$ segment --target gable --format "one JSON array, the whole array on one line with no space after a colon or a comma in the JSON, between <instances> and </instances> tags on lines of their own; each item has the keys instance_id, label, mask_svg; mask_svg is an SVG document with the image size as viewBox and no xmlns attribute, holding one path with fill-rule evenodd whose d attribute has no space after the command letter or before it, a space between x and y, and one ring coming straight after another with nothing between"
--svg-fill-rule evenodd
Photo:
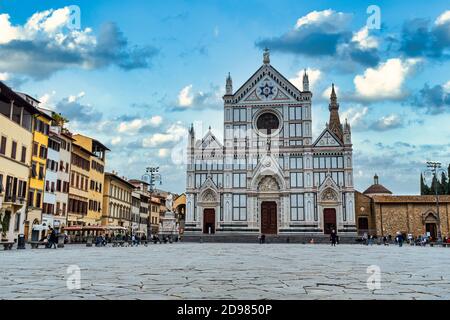
<instances>
[{"instance_id":1,"label":"gable","mask_svg":"<svg viewBox=\"0 0 450 320\"><path fill-rule=\"evenodd\" d=\"M223 146L211 132L209 131L202 140L197 141L196 146L196 147L205 151L211 151L216 150L214 151L222 150Z\"/></svg>"},{"instance_id":2,"label":"gable","mask_svg":"<svg viewBox=\"0 0 450 320\"><path fill-rule=\"evenodd\" d=\"M342 144L336 136L336 135L332 133L329 129L325 129L322 133L313 145L313 146L318 147L335 147L342 146Z\"/></svg>"},{"instance_id":3,"label":"gable","mask_svg":"<svg viewBox=\"0 0 450 320\"><path fill-rule=\"evenodd\" d=\"M264 65L242 86L236 92L233 96L235 97L237 103L247 103L276 102L297 102L301 100L301 91L297 88L276 70L271 65Z\"/></svg>"}]
</instances>

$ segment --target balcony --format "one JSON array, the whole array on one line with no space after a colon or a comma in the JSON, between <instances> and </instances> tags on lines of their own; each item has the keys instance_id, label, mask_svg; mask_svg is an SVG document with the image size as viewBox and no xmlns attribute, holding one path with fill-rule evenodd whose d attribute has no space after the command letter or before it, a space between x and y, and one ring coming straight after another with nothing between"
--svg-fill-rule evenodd
<instances>
[{"instance_id":1,"label":"balcony","mask_svg":"<svg viewBox=\"0 0 450 320\"><path fill-rule=\"evenodd\" d=\"M24 205L26 201L25 202L25 198L14 195L5 195L4 199L4 203L7 204L16 205L21 206L19 205Z\"/></svg>"}]
</instances>

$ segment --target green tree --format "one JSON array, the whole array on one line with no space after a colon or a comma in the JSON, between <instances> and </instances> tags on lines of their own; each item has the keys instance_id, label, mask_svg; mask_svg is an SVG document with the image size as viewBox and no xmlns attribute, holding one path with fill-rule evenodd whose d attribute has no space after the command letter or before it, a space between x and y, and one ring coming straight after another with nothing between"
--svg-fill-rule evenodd
<instances>
[{"instance_id":1,"label":"green tree","mask_svg":"<svg viewBox=\"0 0 450 320\"><path fill-rule=\"evenodd\" d=\"M440 195L444 195L448 194L448 181L447 176L445 172L442 172L441 177L441 181L439 187L439 193Z\"/></svg>"}]
</instances>

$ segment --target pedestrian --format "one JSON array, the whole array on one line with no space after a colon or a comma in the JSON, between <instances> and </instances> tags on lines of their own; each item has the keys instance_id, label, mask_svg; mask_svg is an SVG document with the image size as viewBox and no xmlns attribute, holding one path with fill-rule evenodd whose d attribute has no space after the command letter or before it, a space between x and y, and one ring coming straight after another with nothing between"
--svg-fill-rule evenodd
<instances>
[{"instance_id":1,"label":"pedestrian","mask_svg":"<svg viewBox=\"0 0 450 320\"><path fill-rule=\"evenodd\" d=\"M49 230L48 241L48 248L50 248L50 250L53 246L55 250L57 248L56 244L57 240L56 231L52 228L50 226Z\"/></svg>"},{"instance_id":2,"label":"pedestrian","mask_svg":"<svg viewBox=\"0 0 450 320\"><path fill-rule=\"evenodd\" d=\"M383 236L383 243L386 247L387 246L389 245L388 240L386 236Z\"/></svg>"},{"instance_id":3,"label":"pedestrian","mask_svg":"<svg viewBox=\"0 0 450 320\"><path fill-rule=\"evenodd\" d=\"M332 230L330 237L331 244L332 246L336 246L337 241L337 237L336 232L335 230Z\"/></svg>"},{"instance_id":4,"label":"pedestrian","mask_svg":"<svg viewBox=\"0 0 450 320\"><path fill-rule=\"evenodd\" d=\"M403 234L402 236L401 232L397 232L397 235L396 240L400 248L401 246L402 248L403 242Z\"/></svg>"}]
</instances>

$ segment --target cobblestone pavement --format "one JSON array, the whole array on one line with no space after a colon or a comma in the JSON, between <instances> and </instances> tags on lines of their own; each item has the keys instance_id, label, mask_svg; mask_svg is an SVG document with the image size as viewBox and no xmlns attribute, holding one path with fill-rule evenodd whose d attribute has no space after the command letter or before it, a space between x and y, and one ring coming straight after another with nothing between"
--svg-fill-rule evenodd
<instances>
[{"instance_id":1,"label":"cobblestone pavement","mask_svg":"<svg viewBox=\"0 0 450 320\"><path fill-rule=\"evenodd\" d=\"M51 249L0 251L0 265L2 276L0 280L0 299L221 299L450 299L450 248L375 246L343 245L333 248L326 245L267 244L221 244L175 243L123 248L89 248L79 245L72 245L62 249ZM78 265L81 270L81 289L71 291L66 285L68 265ZM377 264L381 270L381 290L371 290L367 289L367 267Z\"/></svg>"}]
</instances>

